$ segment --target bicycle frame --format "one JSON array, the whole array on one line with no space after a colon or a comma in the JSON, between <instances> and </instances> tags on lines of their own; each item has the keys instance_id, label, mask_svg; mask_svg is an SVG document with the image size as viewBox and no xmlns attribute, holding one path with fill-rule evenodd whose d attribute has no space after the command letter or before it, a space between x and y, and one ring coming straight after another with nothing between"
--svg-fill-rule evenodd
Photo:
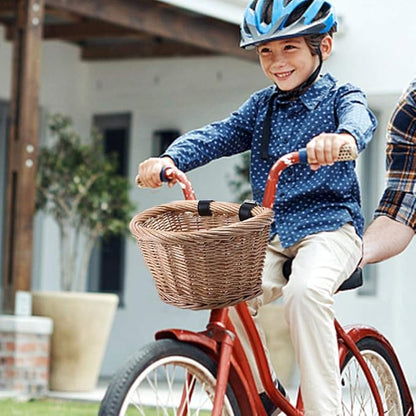
<instances>
[{"instance_id":1,"label":"bicycle frame","mask_svg":"<svg viewBox=\"0 0 416 416\"><path fill-rule=\"evenodd\" d=\"M212 416L221 416L227 384L231 384L243 416L267 416L259 397L253 375L245 353L229 316L228 308L211 310L209 321L205 330L201 332L196 332L179 329L168 329L157 332L155 336L157 340L171 338L198 346L202 350L218 363L217 382ZM366 377L370 387L380 416L384 414L381 398L375 382L367 364L356 345L361 340L368 337L372 337L379 340L395 359L404 391L405 400L411 409L410 416L414 415L412 397L403 372L392 347L386 338L373 328L363 325L342 327L336 319L334 323L338 339L340 363L342 363L349 352L356 358ZM252 349L263 386L270 399L288 416L299 416L303 414L303 405L300 391L298 395L296 406L292 405L275 386L261 340L246 303L242 302L234 307L243 324ZM283 170L292 165L300 162L300 152L293 152L282 157L271 168L267 181L263 202L263 206L272 208L274 202L278 181ZM183 173L176 169L168 168L163 174L168 180L176 178L182 187L185 199L196 199L191 184ZM186 406L184 402L178 414L186 415Z\"/></svg>"}]
</instances>

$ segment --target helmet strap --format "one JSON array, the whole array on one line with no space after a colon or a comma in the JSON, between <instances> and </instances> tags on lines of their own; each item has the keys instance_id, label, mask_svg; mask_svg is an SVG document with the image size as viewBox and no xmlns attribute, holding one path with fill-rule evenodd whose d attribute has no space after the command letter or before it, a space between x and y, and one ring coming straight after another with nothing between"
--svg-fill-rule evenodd
<instances>
[{"instance_id":1,"label":"helmet strap","mask_svg":"<svg viewBox=\"0 0 416 416\"><path fill-rule=\"evenodd\" d=\"M277 97L281 100L292 100L297 98L303 94L317 79L321 71L323 63L322 53L319 46L316 51L319 58L319 65L307 79L297 87L295 89L288 91L284 91L280 90L276 84Z\"/></svg>"}]
</instances>

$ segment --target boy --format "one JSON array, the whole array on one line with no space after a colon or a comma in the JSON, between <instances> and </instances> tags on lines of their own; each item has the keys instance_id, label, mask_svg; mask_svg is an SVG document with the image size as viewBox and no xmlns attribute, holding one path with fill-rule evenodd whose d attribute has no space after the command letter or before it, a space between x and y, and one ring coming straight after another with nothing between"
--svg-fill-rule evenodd
<instances>
[{"instance_id":1,"label":"boy","mask_svg":"<svg viewBox=\"0 0 416 416\"><path fill-rule=\"evenodd\" d=\"M185 172L217 158L242 152L251 149L251 182L254 199L261 204L268 172L275 161L284 154L306 146L311 166L299 165L291 167L281 177L274 207L275 219L272 227L263 276L263 295L249 303L253 316L260 306L283 296L284 306L300 371L302 394L306 416L335 416L341 414L341 389L336 338L334 328L333 295L341 284L355 269L361 258L361 238L363 226L358 185L353 162L335 163L340 147L346 144L357 146L361 152L371 139L376 125L375 118L367 107L364 93L349 84L338 87L334 78L328 74L320 76L322 64L331 54L333 33L337 25L333 9L329 2L321 0L255 0L248 5L241 29L241 46L245 48L256 47L262 69L274 85L255 93L235 112L228 118L188 133L176 140L161 158L151 158L139 165L139 175L144 186L157 187L161 185L159 174L162 166L176 166ZM289 258L294 258L289 283L282 276L282 264ZM280 411L269 404L263 392L263 397L268 414L276 414ZM230 315L239 328L234 313Z\"/></svg>"}]
</instances>

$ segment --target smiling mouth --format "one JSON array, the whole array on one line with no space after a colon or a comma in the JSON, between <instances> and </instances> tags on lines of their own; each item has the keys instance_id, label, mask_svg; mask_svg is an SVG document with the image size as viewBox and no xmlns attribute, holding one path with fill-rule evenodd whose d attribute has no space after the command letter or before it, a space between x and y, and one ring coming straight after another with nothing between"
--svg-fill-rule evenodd
<instances>
[{"instance_id":1,"label":"smiling mouth","mask_svg":"<svg viewBox=\"0 0 416 416\"><path fill-rule=\"evenodd\" d=\"M283 80L289 77L294 71L292 70L293 71L289 71L280 73L276 73L275 76L277 79L282 80Z\"/></svg>"}]
</instances>

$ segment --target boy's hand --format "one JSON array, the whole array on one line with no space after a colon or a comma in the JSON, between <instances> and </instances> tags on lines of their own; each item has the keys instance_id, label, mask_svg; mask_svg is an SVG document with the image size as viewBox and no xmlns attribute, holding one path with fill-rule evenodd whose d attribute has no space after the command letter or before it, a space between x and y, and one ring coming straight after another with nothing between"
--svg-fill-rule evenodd
<instances>
[{"instance_id":1,"label":"boy's hand","mask_svg":"<svg viewBox=\"0 0 416 416\"><path fill-rule=\"evenodd\" d=\"M143 187L156 188L160 187L162 184L160 177L160 173L164 167L176 167L172 159L168 157L161 158L150 158L144 161L139 165L138 170L138 177L140 178L140 182ZM176 180L173 180L168 183L168 186L173 186L176 182Z\"/></svg>"},{"instance_id":2,"label":"boy's hand","mask_svg":"<svg viewBox=\"0 0 416 416\"><path fill-rule=\"evenodd\" d=\"M307 145L307 154L309 163L312 170L317 170L322 166L331 165L337 161L340 149L342 146L347 145L356 146L356 141L354 137L347 133L336 134L334 133L323 133L314 137Z\"/></svg>"}]
</instances>

